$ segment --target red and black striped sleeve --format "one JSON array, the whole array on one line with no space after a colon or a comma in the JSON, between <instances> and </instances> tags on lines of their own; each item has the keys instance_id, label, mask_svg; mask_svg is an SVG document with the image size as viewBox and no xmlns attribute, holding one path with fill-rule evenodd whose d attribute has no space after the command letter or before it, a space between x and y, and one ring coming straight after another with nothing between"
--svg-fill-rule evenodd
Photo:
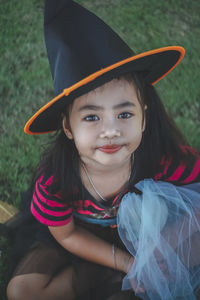
<instances>
[{"instance_id":1,"label":"red and black striped sleeve","mask_svg":"<svg viewBox=\"0 0 200 300\"><path fill-rule=\"evenodd\" d=\"M158 180L165 181L180 185L191 184L191 183L200 182L200 156L198 152L192 148L188 147L189 146L185 146L183 147L182 148L183 152L187 155L187 161L191 162L188 164L183 163L179 163L171 158L164 160L164 158L161 162L162 167L163 165L163 171L160 173L156 175L154 179L157 181Z\"/></svg>"},{"instance_id":2,"label":"red and black striped sleeve","mask_svg":"<svg viewBox=\"0 0 200 300\"><path fill-rule=\"evenodd\" d=\"M62 201L62 197L59 193L55 194L48 193L48 187L52 184L53 176L46 179L44 176L41 176L36 182L32 200L31 205L31 211L34 217L40 222L48 226L62 226L67 224L71 221L72 217L72 207L71 207Z\"/></svg>"}]
</instances>

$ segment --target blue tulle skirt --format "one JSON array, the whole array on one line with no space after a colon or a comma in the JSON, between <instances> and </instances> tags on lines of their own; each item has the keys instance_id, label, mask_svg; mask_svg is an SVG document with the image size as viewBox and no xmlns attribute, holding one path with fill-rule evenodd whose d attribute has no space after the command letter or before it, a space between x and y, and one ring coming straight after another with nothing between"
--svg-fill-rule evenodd
<instances>
[{"instance_id":1,"label":"blue tulle skirt","mask_svg":"<svg viewBox=\"0 0 200 300\"><path fill-rule=\"evenodd\" d=\"M122 290L133 289L141 298L154 300L159 299L167 299L165 300L179 299L192 300L198 298L194 295L200 287L200 183L191 184L186 186L178 187L166 182L156 182L150 179L138 183L136 186L143 194L127 193L123 198L118 211L117 219L119 235L128 250L135 258L135 260L129 272L125 277L123 281ZM140 293L141 286L146 292Z\"/></svg>"}]
</instances>

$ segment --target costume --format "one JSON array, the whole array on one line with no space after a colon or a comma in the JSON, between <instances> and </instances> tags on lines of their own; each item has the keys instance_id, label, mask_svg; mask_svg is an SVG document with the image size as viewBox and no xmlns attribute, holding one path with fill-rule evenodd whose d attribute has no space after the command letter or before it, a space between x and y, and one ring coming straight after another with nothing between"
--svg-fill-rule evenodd
<instances>
[{"instance_id":1,"label":"costume","mask_svg":"<svg viewBox=\"0 0 200 300\"><path fill-rule=\"evenodd\" d=\"M60 226L68 224L71 220L73 216L90 223L95 223L106 227L110 225L116 224L116 214L123 195L129 191L125 189L122 194L116 196L110 201L109 205L96 200L84 189L85 200L78 198L72 201L66 198L66 202L62 199L62 195L58 192L52 195L48 190L52 183L53 179L53 175L47 176L42 175L37 181L36 183L31 206L32 213L39 222L49 226ZM197 157L189 168L184 165L177 165L173 158L161 161L161 165L163 165L163 172L155 175L153 179L156 181L164 181L179 185L189 184L200 181L200 158ZM193 149L189 147L183 147L183 151L187 151L187 155L190 156L197 155ZM75 187L74 194L79 194Z\"/></svg>"},{"instance_id":2,"label":"costume","mask_svg":"<svg viewBox=\"0 0 200 300\"><path fill-rule=\"evenodd\" d=\"M116 213L117 219L118 231L121 239L128 250L136 259L130 271L123 280L122 289L132 289L130 282L132 278L137 278L138 282L143 284L147 291L145 295L138 294L142 299L162 299L163 291L168 299L176 299L176 297L181 297L186 300L192 299L196 299L192 290L198 289L200 284L200 259L199 255L200 215L200 157L197 157L190 169L183 165L176 165L172 158L166 161L162 173L155 175L154 179L146 179L140 182L135 185L138 190L142 191L142 196L125 190L121 196L117 195L107 207L103 202L96 201L85 189L85 199L79 199L73 202L63 203L61 196L59 194L53 195L48 194L47 190L53 180L52 176L44 180L43 176L36 181L36 186L33 197L31 209L34 216L42 223L51 226L58 226L67 224L73 217L83 220L82 226L85 227L85 223L98 224L105 227L105 233L102 237L110 242L109 238L106 233L108 227L116 223ZM193 149L185 147L184 151L188 150L188 155L193 155ZM120 242L116 232L114 242ZM183 270L183 264L187 261L186 270ZM191 252L186 250L191 243ZM173 245L178 238L180 240L177 245ZM178 281L174 292L174 281ZM173 272L175 263L177 272ZM187 203L194 208L186 207ZM193 224L196 217L198 222ZM114 212L114 216L109 214ZM186 214L190 216L188 220ZM178 185L177 187L171 183Z\"/></svg>"}]
</instances>

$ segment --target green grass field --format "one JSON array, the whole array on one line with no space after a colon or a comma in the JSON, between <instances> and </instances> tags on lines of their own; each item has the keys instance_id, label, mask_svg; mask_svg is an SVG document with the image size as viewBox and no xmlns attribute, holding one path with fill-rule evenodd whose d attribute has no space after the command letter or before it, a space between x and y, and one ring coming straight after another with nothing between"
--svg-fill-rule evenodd
<instances>
[{"instance_id":1,"label":"green grass field","mask_svg":"<svg viewBox=\"0 0 200 300\"><path fill-rule=\"evenodd\" d=\"M0 99L1 103L0 120L0 200L11 203L20 209L20 193L28 188L35 167L40 156L40 152L48 137L41 136L37 137L25 135L23 131L24 124L35 111L54 96L53 88L43 37L43 0L28 0L0 0L0 26L1 30L0 39ZM170 45L182 45L186 51L185 58L177 68L163 80L156 85L167 108L170 112L188 140L189 144L200 151L200 90L199 86L200 68L199 50L200 46L200 2L196 0L159 0L76 0L105 20L132 48L136 53ZM0 279L3 283L5 267L5 259L0 260ZM0 237L0 247L5 247L5 240Z\"/></svg>"}]
</instances>

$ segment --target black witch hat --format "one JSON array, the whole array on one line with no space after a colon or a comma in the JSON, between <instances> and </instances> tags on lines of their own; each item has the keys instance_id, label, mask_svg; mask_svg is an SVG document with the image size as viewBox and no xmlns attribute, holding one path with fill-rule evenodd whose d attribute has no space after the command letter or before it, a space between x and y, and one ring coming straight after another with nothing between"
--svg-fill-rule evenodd
<instances>
[{"instance_id":1,"label":"black witch hat","mask_svg":"<svg viewBox=\"0 0 200 300\"><path fill-rule=\"evenodd\" d=\"M24 130L28 134L41 134L51 132L57 130L59 126L61 113L65 109L67 102L101 85L115 77L127 72L136 71L143 72L146 81L153 84L168 74L180 61L184 55L184 48L177 46L173 46L161 48L149 51L136 55L116 33L97 16L75 2L70 0L46 0L45 5L44 30L47 51L54 83L56 97L46 104L38 111L32 117L27 123Z\"/></svg>"}]
</instances>

